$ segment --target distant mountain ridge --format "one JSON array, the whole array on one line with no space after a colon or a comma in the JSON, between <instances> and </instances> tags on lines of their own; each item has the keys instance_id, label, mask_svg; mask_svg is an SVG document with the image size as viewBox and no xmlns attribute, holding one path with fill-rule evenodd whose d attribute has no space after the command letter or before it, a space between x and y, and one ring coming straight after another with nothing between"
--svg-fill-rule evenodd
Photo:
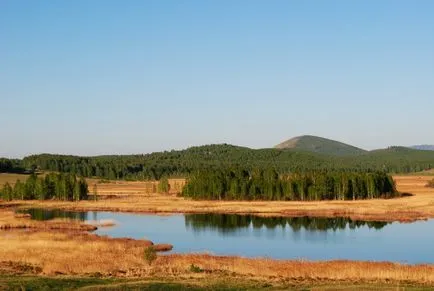
<instances>
[{"instance_id":1,"label":"distant mountain ridge","mask_svg":"<svg viewBox=\"0 0 434 291\"><path fill-rule=\"evenodd\" d=\"M415 146L410 146L410 148L419 150L423 150L434 151L434 145L413 145Z\"/></svg>"},{"instance_id":2,"label":"distant mountain ridge","mask_svg":"<svg viewBox=\"0 0 434 291\"><path fill-rule=\"evenodd\" d=\"M353 155L357 155L365 153L366 151L360 148L347 144L337 141L329 139L316 136L308 135L304 135L289 139L275 146L276 149L290 149L299 150L317 153L324 154L342 156Z\"/></svg>"}]
</instances>

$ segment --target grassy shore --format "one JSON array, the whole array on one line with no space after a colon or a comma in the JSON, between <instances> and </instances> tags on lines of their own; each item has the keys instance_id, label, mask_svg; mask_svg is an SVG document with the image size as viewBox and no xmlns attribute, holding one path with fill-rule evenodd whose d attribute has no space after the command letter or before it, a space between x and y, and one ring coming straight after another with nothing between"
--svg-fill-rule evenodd
<instances>
[{"instance_id":1,"label":"grassy shore","mask_svg":"<svg viewBox=\"0 0 434 291\"><path fill-rule=\"evenodd\" d=\"M69 202L59 201L18 201L0 203L4 207L10 206L52 208L81 211L112 211L158 213L226 213L253 214L267 216L310 216L325 217L344 216L357 220L386 221L412 221L420 219L434 218L434 188L424 187L432 177L426 176L413 176L394 176L399 191L405 193L411 193L412 195L394 199L382 199L347 201L290 202L271 201L194 201L173 195L155 194L147 194L92 201ZM139 189L141 182L130 182L121 181L114 183L103 183L106 193L110 191L110 187L119 190L123 187Z\"/></svg>"}]
</instances>

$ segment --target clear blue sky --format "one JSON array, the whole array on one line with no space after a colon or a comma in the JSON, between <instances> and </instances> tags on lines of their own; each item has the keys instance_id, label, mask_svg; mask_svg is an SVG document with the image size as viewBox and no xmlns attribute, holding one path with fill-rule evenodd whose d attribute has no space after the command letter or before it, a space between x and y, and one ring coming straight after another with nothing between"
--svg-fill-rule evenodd
<instances>
[{"instance_id":1,"label":"clear blue sky","mask_svg":"<svg viewBox=\"0 0 434 291\"><path fill-rule=\"evenodd\" d=\"M150 0L130 1L85 0L65 1L1 0L0 8L0 156L18 157L32 153L48 152L92 155L111 153L137 153L184 148L188 146L223 142L256 148L270 147L292 136L311 134L335 139L368 149L384 147L391 145L434 144L434 1L365 0L351 1L290 1L214 0L186 1Z\"/></svg>"}]
</instances>

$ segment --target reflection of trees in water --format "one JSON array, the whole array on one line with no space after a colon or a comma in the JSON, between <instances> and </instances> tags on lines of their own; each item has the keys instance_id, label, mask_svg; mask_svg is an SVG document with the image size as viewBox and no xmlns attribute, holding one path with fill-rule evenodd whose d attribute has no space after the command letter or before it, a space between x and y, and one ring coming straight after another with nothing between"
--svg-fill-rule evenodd
<instances>
[{"instance_id":1,"label":"reflection of trees in water","mask_svg":"<svg viewBox=\"0 0 434 291\"><path fill-rule=\"evenodd\" d=\"M265 228L267 229L284 228L288 225L295 233L303 228L309 231L315 231L342 230L347 228L352 229L363 227L378 229L382 228L389 223L385 222L365 221L352 220L344 217L329 218L307 217L263 217L248 215L222 214L189 214L185 216L185 224L187 227L197 231L206 229L217 230L221 232L231 232L252 226L255 229Z\"/></svg>"},{"instance_id":2,"label":"reflection of trees in water","mask_svg":"<svg viewBox=\"0 0 434 291\"><path fill-rule=\"evenodd\" d=\"M88 215L87 212L72 212L61 210L55 209L57 210L38 209L34 208L36 209L30 209L23 211L23 213L27 213L31 215L32 219L41 221L50 220L57 218L71 219L78 220L82 221L87 220Z\"/></svg>"}]
</instances>

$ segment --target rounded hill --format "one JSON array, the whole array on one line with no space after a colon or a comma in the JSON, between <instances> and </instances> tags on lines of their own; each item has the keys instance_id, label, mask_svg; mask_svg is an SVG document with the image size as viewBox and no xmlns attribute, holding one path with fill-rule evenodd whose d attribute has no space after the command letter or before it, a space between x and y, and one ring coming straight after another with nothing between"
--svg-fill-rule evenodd
<instances>
[{"instance_id":1,"label":"rounded hill","mask_svg":"<svg viewBox=\"0 0 434 291\"><path fill-rule=\"evenodd\" d=\"M356 155L361 154L366 152L365 150L337 141L315 136L307 135L299 136L283 142L275 146L275 148L280 149L291 149L300 150L318 153L332 155L344 156L347 155Z\"/></svg>"}]
</instances>

